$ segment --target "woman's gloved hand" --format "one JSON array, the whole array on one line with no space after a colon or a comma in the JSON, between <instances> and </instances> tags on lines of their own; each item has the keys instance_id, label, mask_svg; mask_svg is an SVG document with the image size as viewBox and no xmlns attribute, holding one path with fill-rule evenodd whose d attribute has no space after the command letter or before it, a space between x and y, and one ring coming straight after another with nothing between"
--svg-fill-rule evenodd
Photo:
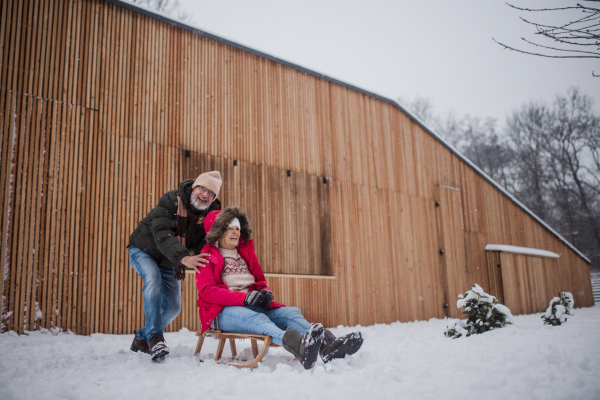
<instances>
[{"instance_id":1,"label":"woman's gloved hand","mask_svg":"<svg viewBox=\"0 0 600 400\"><path fill-rule=\"evenodd\" d=\"M264 295L263 296L262 292L256 291L252 291L247 294L244 300L244 305L247 306L261 306L264 301L263 299Z\"/></svg>"},{"instance_id":2,"label":"woman's gloved hand","mask_svg":"<svg viewBox=\"0 0 600 400\"><path fill-rule=\"evenodd\" d=\"M263 297L263 302L260 306L264 308L268 308L270 305L274 297L272 292L269 290L263 290L259 293L261 293Z\"/></svg>"},{"instance_id":3,"label":"woman's gloved hand","mask_svg":"<svg viewBox=\"0 0 600 400\"><path fill-rule=\"evenodd\" d=\"M249 306L256 306L260 307L265 308L269 307L273 299L273 295L271 291L267 290L260 291L254 291L247 294L244 300L244 305Z\"/></svg>"}]
</instances>

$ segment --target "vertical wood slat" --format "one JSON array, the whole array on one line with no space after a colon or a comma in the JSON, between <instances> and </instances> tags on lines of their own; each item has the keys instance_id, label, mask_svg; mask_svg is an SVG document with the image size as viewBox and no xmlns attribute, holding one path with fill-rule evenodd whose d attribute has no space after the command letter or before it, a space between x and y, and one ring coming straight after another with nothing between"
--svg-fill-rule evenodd
<instances>
[{"instance_id":1,"label":"vertical wood slat","mask_svg":"<svg viewBox=\"0 0 600 400\"><path fill-rule=\"evenodd\" d=\"M221 196L224 205L237 204L245 208L254 223L258 255L279 300L300 307L310 319L331 325L401 321L444 316L445 294L439 267L440 243L464 254L464 270L456 275L455 293L476 282L490 290L499 283L486 266L485 243L501 243L548 249L562 256L553 262L515 259L514 273L537 294L519 301L524 313L537 309L559 290L572 291L577 305L592 305L588 266L584 261L393 106L350 89L99 0L9 0L1 3L0 52L0 157L1 257L5 272L2 329L62 328L81 333L104 332L129 333L143 325L141 280L129 265L126 249L129 234L165 191L176 189L179 181L215 168L221 171L225 181ZM435 200L439 185L461 188L440 227L462 225L462 237L439 237ZM198 328L194 277L189 275L183 286L183 311L170 329ZM381 296L389 306L374 311L370 305ZM288 274L319 275L323 277L292 277ZM185 149L193 154L186 160Z\"/></svg>"}]
</instances>

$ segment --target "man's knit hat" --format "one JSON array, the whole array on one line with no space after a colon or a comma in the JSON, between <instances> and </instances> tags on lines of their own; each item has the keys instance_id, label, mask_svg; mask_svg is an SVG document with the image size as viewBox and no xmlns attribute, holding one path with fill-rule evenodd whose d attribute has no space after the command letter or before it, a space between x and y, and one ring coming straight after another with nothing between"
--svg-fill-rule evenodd
<instances>
[{"instance_id":1,"label":"man's knit hat","mask_svg":"<svg viewBox=\"0 0 600 400\"><path fill-rule=\"evenodd\" d=\"M193 189L197 186L202 186L206 188L215 193L215 198L218 196L222 183L221 175L219 171L213 171L207 172L202 174L197 177L192 186Z\"/></svg>"}]
</instances>

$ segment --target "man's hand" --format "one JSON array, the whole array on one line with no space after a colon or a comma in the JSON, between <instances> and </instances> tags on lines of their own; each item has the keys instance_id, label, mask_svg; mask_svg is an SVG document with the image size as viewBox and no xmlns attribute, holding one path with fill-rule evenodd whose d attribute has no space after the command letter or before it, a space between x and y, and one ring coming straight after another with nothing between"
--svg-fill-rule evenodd
<instances>
[{"instance_id":1,"label":"man's hand","mask_svg":"<svg viewBox=\"0 0 600 400\"><path fill-rule=\"evenodd\" d=\"M202 253L195 256L187 256L182 259L181 263L188 268L194 270L198 273L200 273L200 268L205 267L209 260L210 255L206 253Z\"/></svg>"}]
</instances>

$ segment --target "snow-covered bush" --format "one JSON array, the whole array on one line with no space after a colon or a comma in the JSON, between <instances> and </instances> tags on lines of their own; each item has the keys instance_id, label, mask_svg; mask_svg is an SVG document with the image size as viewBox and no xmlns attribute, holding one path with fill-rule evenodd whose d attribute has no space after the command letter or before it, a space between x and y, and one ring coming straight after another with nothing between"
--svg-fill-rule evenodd
<instances>
[{"instance_id":1,"label":"snow-covered bush","mask_svg":"<svg viewBox=\"0 0 600 400\"><path fill-rule=\"evenodd\" d=\"M456 319L457 320L450 320L445 329L444 334L445 336L453 338L458 338L464 335L469 335L468 326L464 321Z\"/></svg>"},{"instance_id":2,"label":"snow-covered bush","mask_svg":"<svg viewBox=\"0 0 600 400\"><path fill-rule=\"evenodd\" d=\"M458 296L457 308L465 308L464 313L467 317L466 321L456 320L450 321L446 328L444 333L446 337L457 338L466 335L467 337L474 334L479 334L491 330L502 327L508 324L512 323L513 317L510 311L506 306L499 304L496 298L484 292L478 284L474 284L469 291Z\"/></svg>"},{"instance_id":3,"label":"snow-covered bush","mask_svg":"<svg viewBox=\"0 0 600 400\"><path fill-rule=\"evenodd\" d=\"M574 303L573 297L571 293L562 291L564 292L559 292L559 297L555 297L551 300L549 305L545 313L541 318L544 320L544 324L555 326L560 325L567 321L567 316L574 316L572 310Z\"/></svg>"}]
</instances>

